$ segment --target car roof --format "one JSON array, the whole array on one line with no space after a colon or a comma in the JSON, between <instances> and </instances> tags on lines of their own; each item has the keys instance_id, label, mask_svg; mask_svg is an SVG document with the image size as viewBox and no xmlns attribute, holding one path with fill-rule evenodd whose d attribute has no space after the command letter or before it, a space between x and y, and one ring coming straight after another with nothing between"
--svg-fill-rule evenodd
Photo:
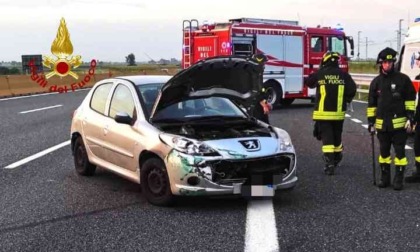
<instances>
[{"instance_id":1,"label":"car roof","mask_svg":"<svg viewBox=\"0 0 420 252\"><path fill-rule=\"evenodd\" d=\"M135 84L135 85L139 85L155 83L165 83L173 76L165 75L135 75L131 76L124 76L114 77L118 79L123 79L131 82Z\"/></svg>"}]
</instances>

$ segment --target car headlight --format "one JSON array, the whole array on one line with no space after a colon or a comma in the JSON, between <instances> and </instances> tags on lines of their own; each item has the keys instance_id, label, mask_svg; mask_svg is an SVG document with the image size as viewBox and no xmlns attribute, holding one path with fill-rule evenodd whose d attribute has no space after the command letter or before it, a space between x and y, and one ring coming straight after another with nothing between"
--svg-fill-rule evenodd
<instances>
[{"instance_id":1,"label":"car headlight","mask_svg":"<svg viewBox=\"0 0 420 252\"><path fill-rule=\"evenodd\" d=\"M276 128L276 132L279 138L278 137L279 142L279 146L281 151L288 151L293 152L293 145L289 134L285 131L278 128Z\"/></svg>"},{"instance_id":2,"label":"car headlight","mask_svg":"<svg viewBox=\"0 0 420 252\"><path fill-rule=\"evenodd\" d=\"M180 152L191 155L206 156L219 156L219 153L215 150L204 143L186 138L172 135L162 134L160 136L161 141L175 149Z\"/></svg>"},{"instance_id":3,"label":"car headlight","mask_svg":"<svg viewBox=\"0 0 420 252\"><path fill-rule=\"evenodd\" d=\"M283 151L291 151L293 148L292 144L291 143L291 142L286 141L284 142L280 141L279 146L280 146L280 150Z\"/></svg>"}]
</instances>

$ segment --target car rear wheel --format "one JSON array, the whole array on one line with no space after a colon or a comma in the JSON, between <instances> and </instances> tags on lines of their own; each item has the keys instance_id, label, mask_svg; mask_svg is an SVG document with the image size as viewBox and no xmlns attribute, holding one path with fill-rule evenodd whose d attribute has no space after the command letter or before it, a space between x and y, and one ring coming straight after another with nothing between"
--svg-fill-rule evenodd
<instances>
[{"instance_id":1,"label":"car rear wheel","mask_svg":"<svg viewBox=\"0 0 420 252\"><path fill-rule=\"evenodd\" d=\"M90 176L94 175L96 169L95 165L89 162L88 156L83 141L81 137L78 137L75 142L74 149L74 160L75 168L78 174L85 176Z\"/></svg>"},{"instance_id":2,"label":"car rear wheel","mask_svg":"<svg viewBox=\"0 0 420 252\"><path fill-rule=\"evenodd\" d=\"M163 206L168 206L174 203L174 197L171 191L169 178L164 164L160 159L156 158L151 158L144 162L141 168L141 186L142 192L150 203L154 205Z\"/></svg>"}]
</instances>

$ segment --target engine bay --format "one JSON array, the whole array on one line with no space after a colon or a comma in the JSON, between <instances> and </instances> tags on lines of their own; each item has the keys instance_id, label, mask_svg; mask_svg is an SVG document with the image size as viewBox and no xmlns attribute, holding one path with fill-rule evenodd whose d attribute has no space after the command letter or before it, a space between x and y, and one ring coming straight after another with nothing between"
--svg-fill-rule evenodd
<instances>
[{"instance_id":1,"label":"engine bay","mask_svg":"<svg viewBox=\"0 0 420 252\"><path fill-rule=\"evenodd\" d=\"M228 125L224 124L220 125L208 124L194 124L172 125L168 125L162 128L162 130L168 133L184 136L188 138L196 139L202 141L216 139L240 138L243 137L268 137L273 136L274 133L268 128L262 126L257 123L251 123L247 122L249 123L233 124Z\"/></svg>"}]
</instances>

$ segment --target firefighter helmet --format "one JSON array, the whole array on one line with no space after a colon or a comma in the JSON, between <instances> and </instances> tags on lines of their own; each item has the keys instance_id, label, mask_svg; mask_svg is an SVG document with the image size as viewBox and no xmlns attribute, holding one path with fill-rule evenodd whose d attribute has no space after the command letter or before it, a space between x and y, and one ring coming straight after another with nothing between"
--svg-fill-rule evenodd
<instances>
[{"instance_id":1,"label":"firefighter helmet","mask_svg":"<svg viewBox=\"0 0 420 252\"><path fill-rule=\"evenodd\" d=\"M263 64L268 61L268 58L263 54L256 54L252 55L251 59L259 64Z\"/></svg>"},{"instance_id":2,"label":"firefighter helmet","mask_svg":"<svg viewBox=\"0 0 420 252\"><path fill-rule=\"evenodd\" d=\"M321 62L321 67L328 65L337 66L338 66L338 62L340 58L340 54L336 52L332 52L328 51L323 56Z\"/></svg>"},{"instance_id":3,"label":"firefighter helmet","mask_svg":"<svg viewBox=\"0 0 420 252\"><path fill-rule=\"evenodd\" d=\"M393 49L388 47L379 52L377 60L377 64L380 64L385 61L389 61L396 62L396 58L397 52Z\"/></svg>"}]
</instances>

